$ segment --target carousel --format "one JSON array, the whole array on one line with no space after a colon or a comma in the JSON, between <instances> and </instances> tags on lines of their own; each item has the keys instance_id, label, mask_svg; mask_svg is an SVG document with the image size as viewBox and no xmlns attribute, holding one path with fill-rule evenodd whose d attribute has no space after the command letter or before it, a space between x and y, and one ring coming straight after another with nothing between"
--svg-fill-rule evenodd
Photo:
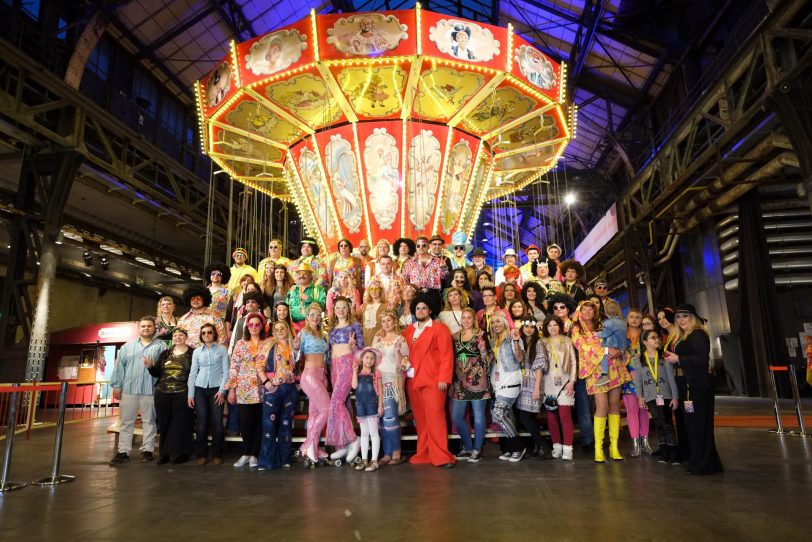
<instances>
[{"instance_id":1,"label":"carousel","mask_svg":"<svg viewBox=\"0 0 812 542\"><path fill-rule=\"evenodd\" d=\"M362 238L373 244L379 239L464 232L470 237L483 204L536 182L555 165L575 133L575 109L566 103L566 66L553 61L511 30L422 10L422 9L372 13L316 15L244 43L231 42L230 54L195 86L203 150L232 178L264 194L296 205L305 227L325 251L335 248L339 239L348 237L356 246Z\"/></svg>"}]
</instances>

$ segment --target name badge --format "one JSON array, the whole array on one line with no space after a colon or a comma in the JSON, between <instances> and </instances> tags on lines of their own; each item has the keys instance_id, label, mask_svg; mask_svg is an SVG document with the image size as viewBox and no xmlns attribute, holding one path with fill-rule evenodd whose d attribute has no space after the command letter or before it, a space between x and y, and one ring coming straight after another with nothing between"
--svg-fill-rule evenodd
<instances>
[{"instance_id":1,"label":"name badge","mask_svg":"<svg viewBox=\"0 0 812 542\"><path fill-rule=\"evenodd\" d=\"M411 367L406 371L406 377L410 378L414 378L414 369L415 368Z\"/></svg>"},{"instance_id":2,"label":"name badge","mask_svg":"<svg viewBox=\"0 0 812 542\"><path fill-rule=\"evenodd\" d=\"M684 409L686 413L694 413L694 406L693 401L684 401Z\"/></svg>"},{"instance_id":3,"label":"name badge","mask_svg":"<svg viewBox=\"0 0 812 542\"><path fill-rule=\"evenodd\" d=\"M657 406L664 406L664 398L662 394L658 394L657 396L656 394L655 401Z\"/></svg>"},{"instance_id":4,"label":"name badge","mask_svg":"<svg viewBox=\"0 0 812 542\"><path fill-rule=\"evenodd\" d=\"M555 376L554 379L554 386L556 386L557 387L562 385L562 377L560 376Z\"/></svg>"},{"instance_id":5,"label":"name badge","mask_svg":"<svg viewBox=\"0 0 812 542\"><path fill-rule=\"evenodd\" d=\"M499 371L496 371L494 374L494 381L497 382L500 380L500 375Z\"/></svg>"}]
</instances>

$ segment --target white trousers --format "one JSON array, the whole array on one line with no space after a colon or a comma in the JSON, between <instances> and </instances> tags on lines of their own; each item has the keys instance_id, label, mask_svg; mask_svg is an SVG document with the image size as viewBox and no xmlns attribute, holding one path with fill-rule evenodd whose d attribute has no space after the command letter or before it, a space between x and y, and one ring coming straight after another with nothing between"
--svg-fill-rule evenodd
<instances>
[{"instance_id":1,"label":"white trousers","mask_svg":"<svg viewBox=\"0 0 812 542\"><path fill-rule=\"evenodd\" d=\"M120 427L118 445L118 453L125 453L129 455L132 449L132 442L137 415L139 410L141 411L143 438L140 452L153 452L157 430L153 395L122 394L119 406L120 418Z\"/></svg>"}]
</instances>

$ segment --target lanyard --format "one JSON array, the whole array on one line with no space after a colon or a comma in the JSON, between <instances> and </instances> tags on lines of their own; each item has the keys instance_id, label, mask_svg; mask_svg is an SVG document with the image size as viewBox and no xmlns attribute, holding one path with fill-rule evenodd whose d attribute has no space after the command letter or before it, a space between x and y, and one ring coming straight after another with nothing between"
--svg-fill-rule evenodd
<instances>
[{"instance_id":1,"label":"lanyard","mask_svg":"<svg viewBox=\"0 0 812 542\"><path fill-rule=\"evenodd\" d=\"M653 368L647 352L645 352L644 355L649 369L653 377L655 382L656 392L659 396L659 382L658 377L659 363L658 365L659 360L659 356L658 352L655 356L654 366Z\"/></svg>"},{"instance_id":2,"label":"lanyard","mask_svg":"<svg viewBox=\"0 0 812 542\"><path fill-rule=\"evenodd\" d=\"M556 337L556 340L551 339L550 342L551 347L550 349L554 360L554 364L557 371L559 365L559 359L557 349L557 344L560 343L560 338Z\"/></svg>"}]
</instances>

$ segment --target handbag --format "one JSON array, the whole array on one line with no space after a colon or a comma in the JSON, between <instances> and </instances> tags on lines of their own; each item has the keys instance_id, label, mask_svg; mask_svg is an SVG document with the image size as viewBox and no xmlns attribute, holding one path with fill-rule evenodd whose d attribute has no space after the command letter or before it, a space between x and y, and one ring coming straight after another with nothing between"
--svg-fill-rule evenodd
<instances>
[{"instance_id":1,"label":"handbag","mask_svg":"<svg viewBox=\"0 0 812 542\"><path fill-rule=\"evenodd\" d=\"M543 404L546 410L550 411L554 411L558 409L558 398L567 384L569 383L570 379L568 379L561 388L556 396L546 395Z\"/></svg>"}]
</instances>

